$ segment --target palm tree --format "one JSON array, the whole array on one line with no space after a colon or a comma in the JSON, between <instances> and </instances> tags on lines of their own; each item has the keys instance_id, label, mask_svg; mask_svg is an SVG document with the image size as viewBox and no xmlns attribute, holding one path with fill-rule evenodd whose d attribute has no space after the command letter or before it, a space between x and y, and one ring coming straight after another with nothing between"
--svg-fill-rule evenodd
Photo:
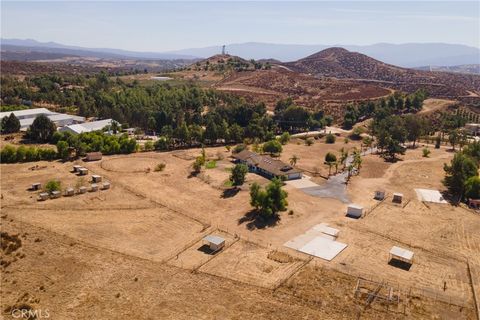
<instances>
[{"instance_id":1,"label":"palm tree","mask_svg":"<svg viewBox=\"0 0 480 320\"><path fill-rule=\"evenodd\" d=\"M340 150L340 163L344 164L343 165L343 169L345 169L346 165L346 161L348 157L349 153L348 154L348 150L346 150L346 149L342 147Z\"/></svg>"},{"instance_id":2,"label":"palm tree","mask_svg":"<svg viewBox=\"0 0 480 320\"><path fill-rule=\"evenodd\" d=\"M290 161L290 163L292 167L296 167L294 166L298 163L296 162L300 159L295 155L294 155L289 159Z\"/></svg>"}]
</instances>

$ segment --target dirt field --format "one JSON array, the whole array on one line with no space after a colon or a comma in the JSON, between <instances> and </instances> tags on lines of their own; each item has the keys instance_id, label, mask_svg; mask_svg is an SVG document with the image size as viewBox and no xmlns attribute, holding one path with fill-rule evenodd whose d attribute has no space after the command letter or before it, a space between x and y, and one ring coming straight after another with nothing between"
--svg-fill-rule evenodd
<instances>
[{"instance_id":1,"label":"dirt field","mask_svg":"<svg viewBox=\"0 0 480 320\"><path fill-rule=\"evenodd\" d=\"M255 181L266 185L266 178L248 173L246 185L235 191L225 186L231 166L226 148L207 148L207 157L217 160L215 168L205 169L197 176L191 175L191 163L200 153L199 149L162 153L153 152L105 157L100 161L80 164L90 169L89 175L82 180L70 171L73 163L47 162L1 165L1 193L2 241L9 244L2 247L2 309L6 319L10 319L7 309L24 303L35 309L49 309L56 319L105 319L123 317L139 319L188 319L200 317L206 319L290 319L355 318L360 311L363 318L472 319L475 315L473 290L480 291L480 216L465 208L418 202L413 188L437 189L442 191L443 164L453 157L453 153L434 149L428 159L421 157L421 148L410 150L396 163L385 162L376 155L365 156L361 173L352 178L347 188L349 197L366 208L367 217L357 220L345 217L346 205L337 200L311 196L291 186L286 186L290 213L284 212L275 226L260 225L250 218L248 186ZM284 243L323 221L340 230L339 240L349 246L333 260L328 262L283 247ZM90 184L91 174L98 174L113 185L110 189L40 202L36 201L37 193L26 190L32 183L58 179L64 187ZM400 305L388 308L378 301L364 307L365 299L351 299L358 277L387 282L400 292ZM358 144L352 141L346 146L340 137L334 145L327 145L321 140L308 147L293 141L285 146L281 158L286 161L295 153L299 158L298 168L313 168L322 163L326 152ZM388 263L388 252L394 244L415 252L414 264L406 271ZM201 239L208 234L217 234L227 239L225 248L213 255L203 251ZM377 188L385 189L389 197L380 204L372 197ZM391 204L392 192L403 192L406 198L403 205ZM158 163L166 163L162 172L153 171Z\"/></svg>"}]
</instances>

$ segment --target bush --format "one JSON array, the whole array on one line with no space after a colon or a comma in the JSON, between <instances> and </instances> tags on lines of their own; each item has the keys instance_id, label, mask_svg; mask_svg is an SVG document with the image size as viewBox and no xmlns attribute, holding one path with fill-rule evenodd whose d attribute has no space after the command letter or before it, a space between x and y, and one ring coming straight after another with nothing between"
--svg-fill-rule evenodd
<instances>
[{"instance_id":1,"label":"bush","mask_svg":"<svg viewBox=\"0 0 480 320\"><path fill-rule=\"evenodd\" d=\"M17 161L16 150L13 146L9 145L7 145L1 150L0 155L0 161L3 163L13 163Z\"/></svg>"},{"instance_id":2,"label":"bush","mask_svg":"<svg viewBox=\"0 0 480 320\"><path fill-rule=\"evenodd\" d=\"M329 144L334 144L336 140L335 134L334 136L332 133L330 133L326 135L326 143Z\"/></svg>"},{"instance_id":3,"label":"bush","mask_svg":"<svg viewBox=\"0 0 480 320\"><path fill-rule=\"evenodd\" d=\"M146 151L150 151L154 150L154 145L152 141L146 141L144 145L144 150Z\"/></svg>"},{"instance_id":4,"label":"bush","mask_svg":"<svg viewBox=\"0 0 480 320\"><path fill-rule=\"evenodd\" d=\"M216 167L216 161L214 160L210 160L212 161L208 161L205 166L208 169L212 169Z\"/></svg>"},{"instance_id":5,"label":"bush","mask_svg":"<svg viewBox=\"0 0 480 320\"><path fill-rule=\"evenodd\" d=\"M247 146L244 144L240 144L236 145L233 149L233 153L235 154L236 153L240 153L242 151L247 149Z\"/></svg>"},{"instance_id":6,"label":"bush","mask_svg":"<svg viewBox=\"0 0 480 320\"><path fill-rule=\"evenodd\" d=\"M69 155L69 147L67 142L65 141L58 141L56 147L57 147L57 151L58 157L65 160L68 159Z\"/></svg>"},{"instance_id":7,"label":"bush","mask_svg":"<svg viewBox=\"0 0 480 320\"><path fill-rule=\"evenodd\" d=\"M289 132L283 132L279 139L280 143L283 145L287 144L289 141L290 140L290 136Z\"/></svg>"},{"instance_id":8,"label":"bush","mask_svg":"<svg viewBox=\"0 0 480 320\"><path fill-rule=\"evenodd\" d=\"M61 185L60 181L52 180L50 182L49 180L45 186L45 190L50 193L52 193L54 191L60 191L61 187Z\"/></svg>"},{"instance_id":9,"label":"bush","mask_svg":"<svg viewBox=\"0 0 480 320\"><path fill-rule=\"evenodd\" d=\"M305 140L305 144L308 146L309 146L313 145L314 141L312 138L308 138Z\"/></svg>"},{"instance_id":10,"label":"bush","mask_svg":"<svg viewBox=\"0 0 480 320\"><path fill-rule=\"evenodd\" d=\"M166 166L166 164L164 163L160 163L156 165L154 169L155 172L160 172L164 170Z\"/></svg>"},{"instance_id":11,"label":"bush","mask_svg":"<svg viewBox=\"0 0 480 320\"><path fill-rule=\"evenodd\" d=\"M465 195L467 198L474 199L480 199L480 179L478 176L474 176L467 179L467 180L465 184Z\"/></svg>"},{"instance_id":12,"label":"bush","mask_svg":"<svg viewBox=\"0 0 480 320\"><path fill-rule=\"evenodd\" d=\"M423 157L424 157L428 158L431 152L428 148L423 148L422 153L423 153Z\"/></svg>"}]
</instances>

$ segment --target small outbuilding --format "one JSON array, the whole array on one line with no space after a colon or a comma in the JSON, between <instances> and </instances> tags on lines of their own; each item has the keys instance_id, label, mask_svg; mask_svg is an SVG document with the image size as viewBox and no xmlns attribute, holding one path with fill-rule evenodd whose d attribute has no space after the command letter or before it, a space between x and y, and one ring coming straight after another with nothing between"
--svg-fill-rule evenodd
<instances>
[{"instance_id":1,"label":"small outbuilding","mask_svg":"<svg viewBox=\"0 0 480 320\"><path fill-rule=\"evenodd\" d=\"M73 196L74 194L74 189L70 187L65 190L65 195L68 196Z\"/></svg>"},{"instance_id":2,"label":"small outbuilding","mask_svg":"<svg viewBox=\"0 0 480 320\"><path fill-rule=\"evenodd\" d=\"M411 265L413 264L413 260L414 254L413 252L400 247L394 246L390 249L389 256L389 260L390 260L394 259Z\"/></svg>"},{"instance_id":3,"label":"small outbuilding","mask_svg":"<svg viewBox=\"0 0 480 320\"><path fill-rule=\"evenodd\" d=\"M79 193L82 194L86 193L87 191L87 187L83 186L82 185L79 189Z\"/></svg>"},{"instance_id":4,"label":"small outbuilding","mask_svg":"<svg viewBox=\"0 0 480 320\"><path fill-rule=\"evenodd\" d=\"M87 175L88 173L88 169L83 167L82 167L78 169L79 175Z\"/></svg>"},{"instance_id":5,"label":"small outbuilding","mask_svg":"<svg viewBox=\"0 0 480 320\"><path fill-rule=\"evenodd\" d=\"M207 235L207 236L203 238L203 240L209 247L212 252L213 253L214 253L222 249L225 245L225 239L221 237L213 235Z\"/></svg>"},{"instance_id":6,"label":"small outbuilding","mask_svg":"<svg viewBox=\"0 0 480 320\"><path fill-rule=\"evenodd\" d=\"M42 186L42 184L37 182L38 183L34 183L32 184L30 189L33 191L38 190L40 190Z\"/></svg>"},{"instance_id":7,"label":"small outbuilding","mask_svg":"<svg viewBox=\"0 0 480 320\"><path fill-rule=\"evenodd\" d=\"M92 182L97 183L102 181L102 177L98 175L92 175Z\"/></svg>"},{"instance_id":8,"label":"small outbuilding","mask_svg":"<svg viewBox=\"0 0 480 320\"><path fill-rule=\"evenodd\" d=\"M73 171L74 173L79 172L79 169L83 167L80 165L73 165Z\"/></svg>"},{"instance_id":9,"label":"small outbuilding","mask_svg":"<svg viewBox=\"0 0 480 320\"><path fill-rule=\"evenodd\" d=\"M91 185L91 191L93 192L98 191L98 185L94 183L94 184Z\"/></svg>"},{"instance_id":10,"label":"small outbuilding","mask_svg":"<svg viewBox=\"0 0 480 320\"><path fill-rule=\"evenodd\" d=\"M46 192L41 193L39 195L39 199L37 200L41 201L44 201L48 199L49 198L49 194Z\"/></svg>"},{"instance_id":11,"label":"small outbuilding","mask_svg":"<svg viewBox=\"0 0 480 320\"><path fill-rule=\"evenodd\" d=\"M50 198L51 197L53 199L60 198L61 194L61 192L59 191L52 191L51 194Z\"/></svg>"},{"instance_id":12,"label":"small outbuilding","mask_svg":"<svg viewBox=\"0 0 480 320\"><path fill-rule=\"evenodd\" d=\"M100 152L89 152L91 153L87 153L86 156L85 160L88 161L94 161L101 160L102 158L102 153Z\"/></svg>"},{"instance_id":13,"label":"small outbuilding","mask_svg":"<svg viewBox=\"0 0 480 320\"><path fill-rule=\"evenodd\" d=\"M383 190L378 190L376 191L375 192L374 199L377 200L384 200L385 198L385 194L387 193Z\"/></svg>"},{"instance_id":14,"label":"small outbuilding","mask_svg":"<svg viewBox=\"0 0 480 320\"><path fill-rule=\"evenodd\" d=\"M102 190L106 190L110 188L110 183L108 182L103 182L102 186Z\"/></svg>"},{"instance_id":15,"label":"small outbuilding","mask_svg":"<svg viewBox=\"0 0 480 320\"><path fill-rule=\"evenodd\" d=\"M362 217L364 208L362 206L354 204L352 204L347 207L347 211L346 215L350 217L358 218Z\"/></svg>"},{"instance_id":16,"label":"small outbuilding","mask_svg":"<svg viewBox=\"0 0 480 320\"><path fill-rule=\"evenodd\" d=\"M392 202L401 204L403 200L403 194L401 193L393 193L393 197Z\"/></svg>"}]
</instances>

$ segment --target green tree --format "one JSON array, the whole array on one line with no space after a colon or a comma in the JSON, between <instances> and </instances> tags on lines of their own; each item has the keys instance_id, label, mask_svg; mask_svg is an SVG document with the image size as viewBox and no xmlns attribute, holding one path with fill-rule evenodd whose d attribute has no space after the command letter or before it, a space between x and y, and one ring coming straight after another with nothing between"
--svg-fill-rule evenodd
<instances>
[{"instance_id":1,"label":"green tree","mask_svg":"<svg viewBox=\"0 0 480 320\"><path fill-rule=\"evenodd\" d=\"M263 145L263 151L271 154L272 155L277 154L277 155L281 153L283 148L282 149L282 145L276 140L272 140L265 142Z\"/></svg>"},{"instance_id":2,"label":"green tree","mask_svg":"<svg viewBox=\"0 0 480 320\"><path fill-rule=\"evenodd\" d=\"M1 125L1 132L6 134L13 133L20 131L20 122L16 116L12 113L8 116L4 116L6 117L2 118Z\"/></svg>"},{"instance_id":3,"label":"green tree","mask_svg":"<svg viewBox=\"0 0 480 320\"><path fill-rule=\"evenodd\" d=\"M56 127L54 123L46 116L42 114L42 115L37 116L30 127L27 132L28 136L32 139L41 142L48 142L56 131Z\"/></svg>"},{"instance_id":4,"label":"green tree","mask_svg":"<svg viewBox=\"0 0 480 320\"><path fill-rule=\"evenodd\" d=\"M444 164L444 170L446 175L442 183L447 187L449 191L453 196L457 198L457 202L459 202L464 198L465 192L465 187L466 181L470 178L478 175L478 169L477 165L473 159L467 156L462 153L457 153L452 160L450 165Z\"/></svg>"},{"instance_id":5,"label":"green tree","mask_svg":"<svg viewBox=\"0 0 480 320\"><path fill-rule=\"evenodd\" d=\"M236 186L242 185L245 181L245 178L248 171L248 167L246 165L242 164L236 164L232 170L230 177L230 181L232 181L233 185Z\"/></svg>"},{"instance_id":6,"label":"green tree","mask_svg":"<svg viewBox=\"0 0 480 320\"><path fill-rule=\"evenodd\" d=\"M337 159L336 155L330 152L328 152L325 156L325 162L329 167L329 177L331 174L331 169L334 164L337 163Z\"/></svg>"},{"instance_id":7,"label":"green tree","mask_svg":"<svg viewBox=\"0 0 480 320\"><path fill-rule=\"evenodd\" d=\"M50 193L52 193L54 191L60 191L61 187L61 185L60 181L54 180L49 180L45 186L45 190Z\"/></svg>"},{"instance_id":8,"label":"green tree","mask_svg":"<svg viewBox=\"0 0 480 320\"><path fill-rule=\"evenodd\" d=\"M474 177L469 177L465 183L465 196L466 198L475 199L480 199L480 177L476 176L472 176Z\"/></svg>"},{"instance_id":9,"label":"green tree","mask_svg":"<svg viewBox=\"0 0 480 320\"><path fill-rule=\"evenodd\" d=\"M280 143L283 145L287 144L289 142L290 138L290 134L287 132L283 132L279 139Z\"/></svg>"},{"instance_id":10,"label":"green tree","mask_svg":"<svg viewBox=\"0 0 480 320\"><path fill-rule=\"evenodd\" d=\"M67 142L65 141L59 141L56 146L57 147L57 151L58 157L64 160L68 159L69 155L69 147Z\"/></svg>"},{"instance_id":11,"label":"green tree","mask_svg":"<svg viewBox=\"0 0 480 320\"><path fill-rule=\"evenodd\" d=\"M271 183L263 190L257 183L253 183L250 189L250 204L259 212L260 216L265 218L269 218L277 215L279 211L285 211L288 204L287 199L288 193L281 189L282 183L280 179L276 178L271 181Z\"/></svg>"}]
</instances>

